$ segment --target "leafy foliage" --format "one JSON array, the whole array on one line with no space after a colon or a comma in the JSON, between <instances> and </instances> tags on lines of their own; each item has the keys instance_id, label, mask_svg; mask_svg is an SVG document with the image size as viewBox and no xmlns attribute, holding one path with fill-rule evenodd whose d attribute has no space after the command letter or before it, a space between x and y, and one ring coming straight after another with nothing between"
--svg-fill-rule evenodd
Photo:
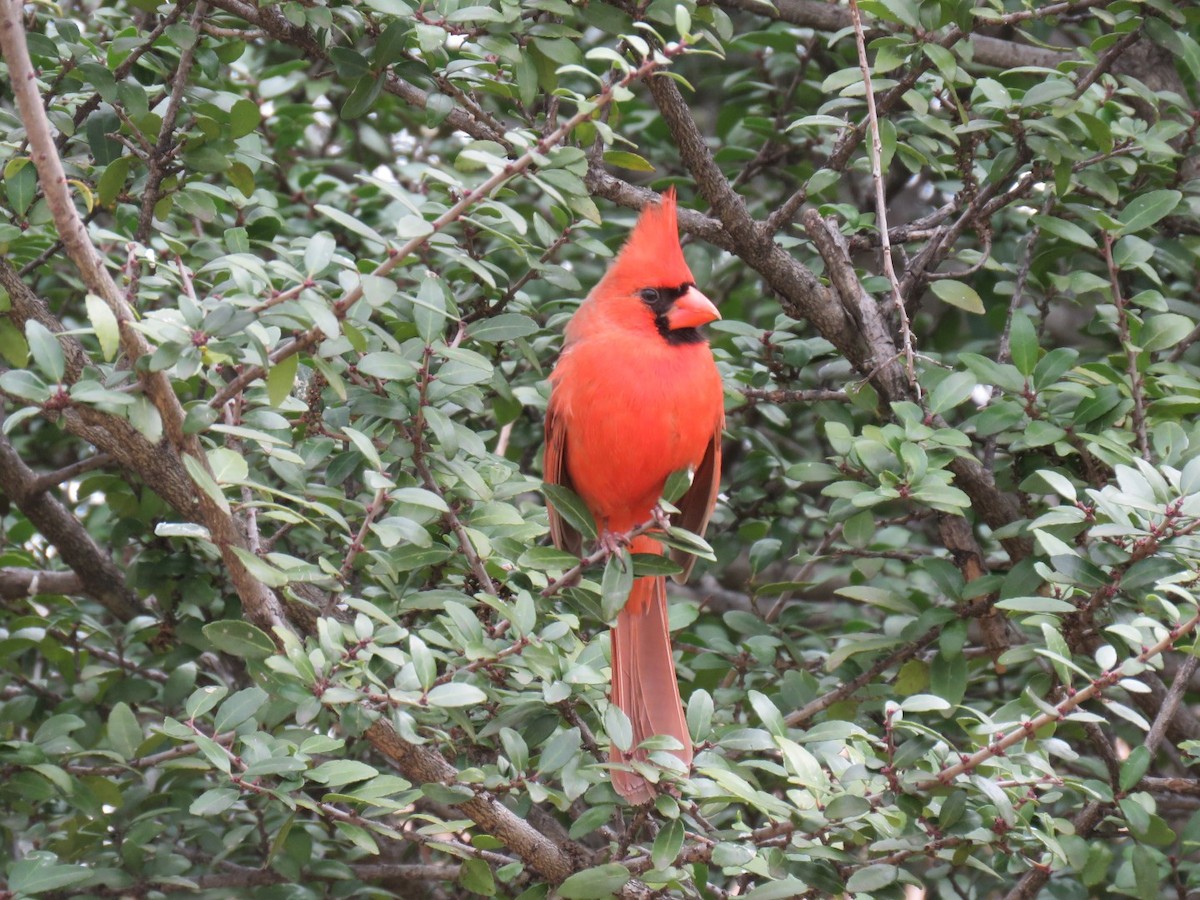
<instances>
[{"instance_id":1,"label":"leafy foliage","mask_svg":"<svg viewBox=\"0 0 1200 900\"><path fill-rule=\"evenodd\" d=\"M1196 579L1200 545L1200 338L1196 10L1171 3L863 0L852 8L804 1L525 2L129 3L36 6L23 12L30 66L19 59L20 10L3 12L5 84L37 93L33 108L0 97L0 229L3 563L0 573L0 869L13 896L564 896L904 896L1162 895L1200 890ZM607 700L607 626L633 575L666 572L661 558L566 554L547 546L547 498L587 537L596 532L584 508L537 477L547 382L565 324L652 190L679 185L690 266L725 318L709 329L729 400L725 487L707 538L668 536L703 556L692 584L674 592L671 616L696 766L684 774L664 742L644 770L662 789L652 808L630 811L609 786L607 744L628 745L630 724ZM113 278L85 265L77 218ZM858 51L868 57L873 114Z\"/></svg>"}]
</instances>

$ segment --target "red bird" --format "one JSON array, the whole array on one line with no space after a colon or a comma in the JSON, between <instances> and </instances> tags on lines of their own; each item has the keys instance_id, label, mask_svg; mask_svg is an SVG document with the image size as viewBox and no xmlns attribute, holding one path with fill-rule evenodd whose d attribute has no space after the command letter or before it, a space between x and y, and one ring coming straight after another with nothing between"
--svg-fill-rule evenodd
<instances>
[{"instance_id":1,"label":"red bird","mask_svg":"<svg viewBox=\"0 0 1200 900\"><path fill-rule=\"evenodd\" d=\"M545 481L571 488L587 505L606 544L651 518L670 474L686 468L694 472L691 486L678 502L677 524L699 535L704 532L716 500L721 472L721 435L724 425L722 382L708 344L698 327L721 317L713 304L697 289L679 244L674 190L668 189L657 204L647 206L613 264L567 325L565 347L551 376L552 389L546 421ZM612 699L632 722L633 748L652 735L670 735L683 745L674 754L690 768L692 747L679 693L668 626L665 578L658 576L637 578L612 632ZM652 800L654 789L635 772L613 769L613 786L632 804ZM551 508L551 534L556 546L581 555L582 537ZM648 535L634 538L631 551L663 554L662 544ZM674 578L685 581L695 558L679 550L671 553L684 570ZM613 746L610 758L619 764L646 757L645 751L623 752Z\"/></svg>"}]
</instances>

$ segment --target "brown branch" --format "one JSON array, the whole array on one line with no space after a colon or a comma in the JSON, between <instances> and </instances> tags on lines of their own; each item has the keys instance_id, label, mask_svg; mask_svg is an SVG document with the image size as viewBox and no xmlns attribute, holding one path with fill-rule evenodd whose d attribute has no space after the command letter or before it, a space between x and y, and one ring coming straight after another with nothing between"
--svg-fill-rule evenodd
<instances>
[{"instance_id":1,"label":"brown branch","mask_svg":"<svg viewBox=\"0 0 1200 900\"><path fill-rule=\"evenodd\" d=\"M1142 29L1140 25L1124 35L1121 39L1104 51L1096 63L1078 82L1073 97L1077 99L1106 72L1113 66L1124 52L1142 36Z\"/></svg>"},{"instance_id":2,"label":"brown branch","mask_svg":"<svg viewBox=\"0 0 1200 900\"><path fill-rule=\"evenodd\" d=\"M384 882L393 881L399 883L417 881L456 881L462 868L455 864L366 863L349 865L356 879L367 882ZM224 890L294 883L292 877L268 868L253 868L235 865L223 860L221 865L229 871L197 877L195 881L200 890ZM341 873L325 874L306 872L305 881L320 880L341 881Z\"/></svg>"},{"instance_id":3,"label":"brown branch","mask_svg":"<svg viewBox=\"0 0 1200 900\"><path fill-rule=\"evenodd\" d=\"M111 777L125 774L132 770L142 771L154 768L170 761L195 755L200 751L195 742L188 742L158 753L132 759L121 764L93 766L79 763L68 763L63 767L74 775ZM230 746L237 737L237 732L230 731L206 737L224 747Z\"/></svg>"},{"instance_id":4,"label":"brown branch","mask_svg":"<svg viewBox=\"0 0 1200 900\"><path fill-rule=\"evenodd\" d=\"M171 81L171 91L166 108L163 114L157 142L150 150L147 161L148 170L142 193L142 203L134 239L139 243L145 243L149 236L153 223L154 209L160 198L160 187L167 174L167 163L172 153L175 136L175 127L184 92L190 75L196 51L200 44L200 24L204 18L207 6L206 0L199 0L193 11L190 24L197 37L180 54L178 66Z\"/></svg>"},{"instance_id":5,"label":"brown branch","mask_svg":"<svg viewBox=\"0 0 1200 900\"><path fill-rule=\"evenodd\" d=\"M915 371L914 360L913 337L905 302L901 294L892 256L887 221L887 201L881 165L882 155L882 145L864 33L857 0L848 0L856 39L856 45L860 69L863 78L869 128L871 139L868 144L871 173L875 191L877 226L880 242L880 250L884 274L891 288L893 304L898 318L901 344L905 360L905 370L910 387L920 396L921 390Z\"/></svg>"},{"instance_id":6,"label":"brown branch","mask_svg":"<svg viewBox=\"0 0 1200 900\"><path fill-rule=\"evenodd\" d=\"M1117 311L1117 321L1119 340L1126 359L1126 367L1130 382L1130 392L1133 403L1131 418L1141 457L1148 462L1152 459L1147 430L1145 413L1144 380L1138 365L1139 352L1132 342L1126 301L1120 283L1119 271L1112 253L1112 235L1104 230L1102 249L1109 276L1114 305Z\"/></svg>"},{"instance_id":7,"label":"brown branch","mask_svg":"<svg viewBox=\"0 0 1200 900\"><path fill-rule=\"evenodd\" d=\"M1200 662L1200 657L1188 656L1175 674L1174 679L1143 743L1152 756L1157 752L1167 732L1169 726L1174 719L1192 676Z\"/></svg>"},{"instance_id":8,"label":"brown branch","mask_svg":"<svg viewBox=\"0 0 1200 900\"><path fill-rule=\"evenodd\" d=\"M0 489L23 513L47 541L55 547L64 563L81 579L83 593L94 599L120 621L127 622L143 612L137 597L126 583L123 574L106 551L98 545L84 527L58 499L42 490L32 491L31 487L37 480L37 476L22 460L6 437L0 436Z\"/></svg>"},{"instance_id":9,"label":"brown branch","mask_svg":"<svg viewBox=\"0 0 1200 900\"><path fill-rule=\"evenodd\" d=\"M750 402L766 402L779 404L794 403L811 403L828 401L839 402L850 402L850 397L844 390L819 389L797 390L775 390L751 388L742 388L741 393Z\"/></svg>"},{"instance_id":10,"label":"brown branch","mask_svg":"<svg viewBox=\"0 0 1200 900\"><path fill-rule=\"evenodd\" d=\"M915 790L926 791L950 784L960 775L971 772L984 762L1002 754L1010 748L1030 738L1043 727L1058 721L1090 699L1099 697L1103 691L1114 685L1124 677L1123 662L1103 672L1087 685L1056 704L1053 710L1042 713L1024 722L1007 734L997 733L991 743L969 756L965 756L957 762L942 769L933 777L914 785ZM1165 637L1136 655L1132 660L1142 664L1172 648L1181 638L1191 635L1200 623L1200 613L1172 628Z\"/></svg>"},{"instance_id":11,"label":"brown branch","mask_svg":"<svg viewBox=\"0 0 1200 900\"><path fill-rule=\"evenodd\" d=\"M75 336L64 334L66 329L50 310L48 304L36 295L22 280L6 259L0 256L0 284L7 292L11 301L11 308L8 315L15 326L23 332L26 321L37 321L55 334L63 351L66 363L63 383L69 385L76 381L89 361L86 350Z\"/></svg>"},{"instance_id":12,"label":"brown branch","mask_svg":"<svg viewBox=\"0 0 1200 900\"><path fill-rule=\"evenodd\" d=\"M761 0L719 0L720 6L750 12L767 18L826 32L840 31L852 27L850 11L847 7L818 0L774 0L773 4ZM971 58L976 65L1003 69L1025 66L1052 68L1076 57L1070 54L980 35L971 35L967 38L972 48ZM1109 3L1113 0L1083 0L1083 2L1054 4L1058 7L1070 7L1072 11ZM889 34L884 29L873 29L868 32L869 39ZM1044 8L1028 13L1028 18L1040 17L1048 14Z\"/></svg>"},{"instance_id":13,"label":"brown branch","mask_svg":"<svg viewBox=\"0 0 1200 900\"><path fill-rule=\"evenodd\" d=\"M635 186L616 177L599 166L591 164L585 177L585 184L591 194L628 208L637 210L659 201L659 195L650 189ZM684 207L679 207L677 211L680 230L686 234L733 253L738 253L739 249L720 221L703 213Z\"/></svg>"},{"instance_id":14,"label":"brown branch","mask_svg":"<svg viewBox=\"0 0 1200 900\"><path fill-rule=\"evenodd\" d=\"M29 486L29 492L34 493L44 492L64 483L70 481L87 472L110 465L113 461L112 456L106 453L98 453L54 471L37 476Z\"/></svg>"},{"instance_id":15,"label":"brown branch","mask_svg":"<svg viewBox=\"0 0 1200 900\"><path fill-rule=\"evenodd\" d=\"M72 571L48 571L21 568L3 567L0 571L0 599L9 600L16 600L43 594L79 595L83 593L83 582L79 575Z\"/></svg>"},{"instance_id":16,"label":"brown branch","mask_svg":"<svg viewBox=\"0 0 1200 900\"><path fill-rule=\"evenodd\" d=\"M556 883L568 877L585 857L583 849L569 843L564 846L555 843L520 818L488 792L478 791L475 796L455 807L489 833L500 840L529 866L544 877ZM366 736L373 746L395 765L402 775L415 784L454 784L457 779L458 771L429 745L416 745L403 740L387 722L379 720L366 731Z\"/></svg>"}]
</instances>

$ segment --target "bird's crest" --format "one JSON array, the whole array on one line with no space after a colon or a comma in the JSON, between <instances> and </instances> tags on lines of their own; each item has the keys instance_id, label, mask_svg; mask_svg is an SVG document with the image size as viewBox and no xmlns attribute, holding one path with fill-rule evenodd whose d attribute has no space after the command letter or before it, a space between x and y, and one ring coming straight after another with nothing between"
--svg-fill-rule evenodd
<instances>
[{"instance_id":1,"label":"bird's crest","mask_svg":"<svg viewBox=\"0 0 1200 900\"><path fill-rule=\"evenodd\" d=\"M672 186L663 193L660 202L645 206L634 228L602 282L604 286L621 294L634 292L647 287L677 287L695 282L693 276L685 260L679 240L677 220L675 191Z\"/></svg>"}]
</instances>

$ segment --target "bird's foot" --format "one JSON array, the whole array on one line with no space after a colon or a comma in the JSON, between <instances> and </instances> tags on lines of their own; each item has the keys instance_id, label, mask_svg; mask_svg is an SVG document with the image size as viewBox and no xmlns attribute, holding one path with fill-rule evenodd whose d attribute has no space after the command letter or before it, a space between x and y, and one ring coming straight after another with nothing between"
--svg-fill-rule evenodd
<instances>
[{"instance_id":1,"label":"bird's foot","mask_svg":"<svg viewBox=\"0 0 1200 900\"><path fill-rule=\"evenodd\" d=\"M620 533L615 533L605 530L600 533L597 540L598 548L604 553L606 558L620 553L625 547L629 546L630 541L627 535Z\"/></svg>"},{"instance_id":2,"label":"bird's foot","mask_svg":"<svg viewBox=\"0 0 1200 900\"><path fill-rule=\"evenodd\" d=\"M651 520L663 531L667 531L673 526L670 518L670 514L665 511L661 506L656 505L651 512Z\"/></svg>"}]
</instances>

